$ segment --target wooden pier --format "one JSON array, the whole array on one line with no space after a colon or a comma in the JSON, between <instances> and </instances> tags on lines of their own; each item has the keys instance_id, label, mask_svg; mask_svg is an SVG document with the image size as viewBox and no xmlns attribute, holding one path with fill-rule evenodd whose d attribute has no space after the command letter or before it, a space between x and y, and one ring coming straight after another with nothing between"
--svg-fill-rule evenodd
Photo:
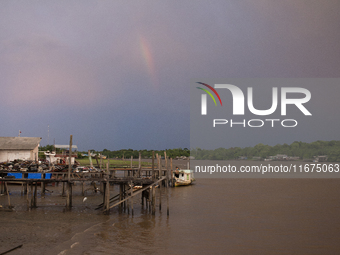
<instances>
[{"instance_id":1,"label":"wooden pier","mask_svg":"<svg viewBox=\"0 0 340 255\"><path fill-rule=\"evenodd\" d=\"M39 172L42 178L27 178L28 172L14 172L21 174L21 178L8 178L9 172L0 172L0 194L7 195L8 204L8 208L12 209L8 187L8 183L21 183L22 187L21 195L26 195L27 209L38 207L37 198L38 184L40 184L41 194L45 194L47 183L53 183L56 185L62 184L62 196L66 196L66 209L71 211L73 198L72 187L77 183L81 183L82 187L82 196L85 196L84 183L89 182L94 183L94 188L97 191L96 183L99 183L99 190L103 195L103 202L96 209L100 209L105 213L109 214L111 208L119 206L120 213L123 210L134 215L134 198L141 193L141 202L142 206L146 205L150 212L155 216L156 208L156 186L164 186L166 191L167 214L169 217L169 183L173 187L172 178L172 160L167 157L166 152L164 152L165 165L165 169L162 168L161 160L161 156L153 152L151 168L142 168L141 159L141 153L139 153L139 163L138 168L133 168L131 156L131 167L122 169L113 168L109 169L109 159L106 165L106 169L102 169L102 161L101 159L99 172L78 173L72 172L71 158L72 154L72 135L70 135L68 172L54 172L56 171ZM110 186L119 185L119 193L111 197L110 190ZM162 189L158 188L159 211L162 207ZM91 167L93 166L89 150L89 158ZM155 158L157 162L157 167L155 167ZM139 189L134 189L135 186L139 186ZM49 178L45 177L49 174Z\"/></svg>"},{"instance_id":2,"label":"wooden pier","mask_svg":"<svg viewBox=\"0 0 340 255\"><path fill-rule=\"evenodd\" d=\"M89 182L94 183L94 188L103 194L103 203L97 206L96 210L101 210L108 215L111 208L118 206L120 212L124 211L129 213L134 214L134 209L133 202L137 195L141 195L141 202L142 206L146 205L150 212L154 215L156 211L156 186L164 186L166 193L166 197L167 215L169 215L169 187L171 183L172 167L172 159L170 159L170 169L168 165L168 158L165 158L165 169L162 169L161 161L160 157L157 157L157 168L155 167L154 160L151 168L142 168L141 163L141 158L138 168L113 168L109 169L109 162L107 162L106 169L99 172L75 173L70 171L66 172L50 172L40 173L42 177L37 179L19 178L10 178L6 175L10 172L0 172L0 194L7 195L8 207L12 209L8 187L9 182L23 185L21 195L26 195L27 209L38 207L37 198L38 188L40 188L40 193L44 196L46 189L46 184L53 183L57 186L62 185L62 196L66 196L66 209L69 210L72 208L72 200L73 196L72 187L79 183L82 187L82 196L85 196L84 183ZM115 185L119 185L119 193L111 197L110 188ZM161 189L157 189L159 206L159 211L162 208ZM24 177L29 173L25 172L14 172L21 173ZM47 180L46 174L50 174ZM136 185L140 189L134 189ZM99 188L95 186L99 183Z\"/></svg>"}]
</instances>

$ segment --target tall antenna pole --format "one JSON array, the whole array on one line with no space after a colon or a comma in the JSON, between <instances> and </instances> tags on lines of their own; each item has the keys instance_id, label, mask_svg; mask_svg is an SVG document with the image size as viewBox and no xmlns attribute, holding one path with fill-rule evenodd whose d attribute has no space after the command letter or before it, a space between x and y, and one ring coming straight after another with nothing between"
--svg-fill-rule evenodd
<instances>
[{"instance_id":1,"label":"tall antenna pole","mask_svg":"<svg viewBox=\"0 0 340 255\"><path fill-rule=\"evenodd\" d=\"M48 146L50 144L49 137L49 124L48 127Z\"/></svg>"}]
</instances>

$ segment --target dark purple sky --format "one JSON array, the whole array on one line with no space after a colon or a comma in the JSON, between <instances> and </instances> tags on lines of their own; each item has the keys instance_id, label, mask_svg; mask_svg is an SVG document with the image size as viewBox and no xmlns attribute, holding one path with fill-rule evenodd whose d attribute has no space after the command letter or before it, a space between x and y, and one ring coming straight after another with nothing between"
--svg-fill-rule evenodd
<instances>
[{"instance_id":1,"label":"dark purple sky","mask_svg":"<svg viewBox=\"0 0 340 255\"><path fill-rule=\"evenodd\" d=\"M328 1L300 0L273 1L269 0L227 1L19 1L5 0L0 2L0 76L1 136L17 136L20 129L23 136L43 137L42 146L48 143L67 144L71 133L80 150L97 149L157 149L190 147L189 134L189 84L193 80L232 78L274 77L287 78L322 78L339 77L340 63L340 4L338 0ZM323 107L330 107L329 102ZM336 101L333 106L338 108Z\"/></svg>"}]
</instances>

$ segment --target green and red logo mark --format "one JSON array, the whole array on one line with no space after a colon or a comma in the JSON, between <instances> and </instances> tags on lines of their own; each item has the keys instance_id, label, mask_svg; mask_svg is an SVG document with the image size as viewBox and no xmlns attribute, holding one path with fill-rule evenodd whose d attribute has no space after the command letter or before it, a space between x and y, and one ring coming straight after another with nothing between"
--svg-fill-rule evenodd
<instances>
[{"instance_id":1,"label":"green and red logo mark","mask_svg":"<svg viewBox=\"0 0 340 255\"><path fill-rule=\"evenodd\" d=\"M222 107L222 102L220 97L216 90L214 88L207 84L201 82L197 82L197 83L205 86L212 90L218 98L220 102L220 103ZM206 92L206 93L210 95L213 100L215 104L216 105L217 105L216 101L214 97L208 90L198 87L197 88L202 90Z\"/></svg>"},{"instance_id":2,"label":"green and red logo mark","mask_svg":"<svg viewBox=\"0 0 340 255\"><path fill-rule=\"evenodd\" d=\"M201 114L204 115L208 114L207 113L207 108L206 104L207 98L206 94L202 94L201 100L202 100ZM197 83L205 86L211 90L217 97L218 98L221 105L222 107L222 102L220 97L216 90L214 88L207 84L201 82L197 82ZM202 90L206 92L206 93L210 95L210 96L213 100L215 104L216 107L217 105L215 98L209 90L199 87L197 87L197 88Z\"/></svg>"}]
</instances>

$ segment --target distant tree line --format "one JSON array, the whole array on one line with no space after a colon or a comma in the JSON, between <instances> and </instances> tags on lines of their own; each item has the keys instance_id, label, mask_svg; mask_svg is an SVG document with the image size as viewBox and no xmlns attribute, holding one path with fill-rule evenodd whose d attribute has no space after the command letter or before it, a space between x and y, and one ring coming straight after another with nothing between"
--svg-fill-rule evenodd
<instances>
[{"instance_id":1,"label":"distant tree line","mask_svg":"<svg viewBox=\"0 0 340 255\"><path fill-rule=\"evenodd\" d=\"M328 161L334 162L335 161L340 161L340 141L316 141L311 143L307 143L301 142L296 141L289 145L287 144L271 146L260 143L253 147L248 147L242 148L238 147L234 147L226 149L224 148L220 148L213 150L206 150L198 148L191 150L191 156L195 157L195 159L224 160L229 160L238 159L241 157L245 157L248 159L252 159L253 157L257 157L262 159L279 154L284 154L291 157L298 157L301 159L313 159L314 156L324 155L328 155Z\"/></svg>"},{"instance_id":2,"label":"distant tree line","mask_svg":"<svg viewBox=\"0 0 340 255\"><path fill-rule=\"evenodd\" d=\"M55 149L54 145L47 145L45 146L41 146L39 147L39 151L51 151L49 152L55 151ZM61 151L59 148L57 150L58 152Z\"/></svg>"},{"instance_id":3,"label":"distant tree line","mask_svg":"<svg viewBox=\"0 0 340 255\"><path fill-rule=\"evenodd\" d=\"M301 142L296 141L289 145L287 144L271 146L260 143L252 147L247 147L243 148L237 147L227 148L220 148L213 150L208 150L197 148L189 150L188 148L181 148L161 150L153 150L163 157L164 155L164 151L166 151L168 157L174 158L183 156L187 157L192 156L196 159L225 160L231 160L238 159L241 157L245 157L248 159L255 157L262 159L268 158L270 156L274 156L278 154L284 154L290 157L298 157L301 159L313 159L314 156L327 155L329 161L340 161L340 141L319 141L321 140L310 143ZM110 158L130 158L132 155L135 159L139 157L139 153L140 151L143 159L152 158L152 150L142 150L124 149L112 151L105 148L103 151L89 150L95 154L101 154ZM54 150L53 144L38 148L42 151ZM81 158L81 152L78 152L78 158ZM88 151L82 153L87 153Z\"/></svg>"},{"instance_id":4,"label":"distant tree line","mask_svg":"<svg viewBox=\"0 0 340 255\"><path fill-rule=\"evenodd\" d=\"M105 156L109 158L131 158L132 155L134 159L139 158L139 152L141 152L141 155L143 159L150 158L152 157L152 151L154 150L142 150L124 149L112 151L107 149L105 149L101 151L97 151L92 149L90 152L97 155L100 153L100 154ZM167 157L173 158L185 156L185 157L189 157L190 155L190 150L187 148L181 149L183 148L175 148L177 149L155 150L154 149L155 156L157 153L162 157L164 157L164 151L166 151ZM53 145L47 145L45 146L41 146L39 147L39 151L55 151L55 149ZM82 154L88 154L88 151L80 152L78 150L78 158L83 158ZM57 148L57 153L62 152L60 151L62 150Z\"/></svg>"},{"instance_id":5,"label":"distant tree line","mask_svg":"<svg viewBox=\"0 0 340 255\"><path fill-rule=\"evenodd\" d=\"M101 154L110 158L131 158L132 155L134 159L139 158L139 152L141 152L141 157L144 159L151 158L152 156L152 152L153 150L142 150L124 149L113 151L107 150L109 149L105 149L102 151L89 150L91 151L91 153L97 154L101 153ZM166 153L167 157L174 158L183 156L188 157L190 156L190 150L186 148L182 149L183 148L178 148L176 149L156 150L155 151L154 149L155 156L157 152L161 157L164 157L164 151L166 151ZM83 152L86 153L88 152Z\"/></svg>"}]
</instances>

